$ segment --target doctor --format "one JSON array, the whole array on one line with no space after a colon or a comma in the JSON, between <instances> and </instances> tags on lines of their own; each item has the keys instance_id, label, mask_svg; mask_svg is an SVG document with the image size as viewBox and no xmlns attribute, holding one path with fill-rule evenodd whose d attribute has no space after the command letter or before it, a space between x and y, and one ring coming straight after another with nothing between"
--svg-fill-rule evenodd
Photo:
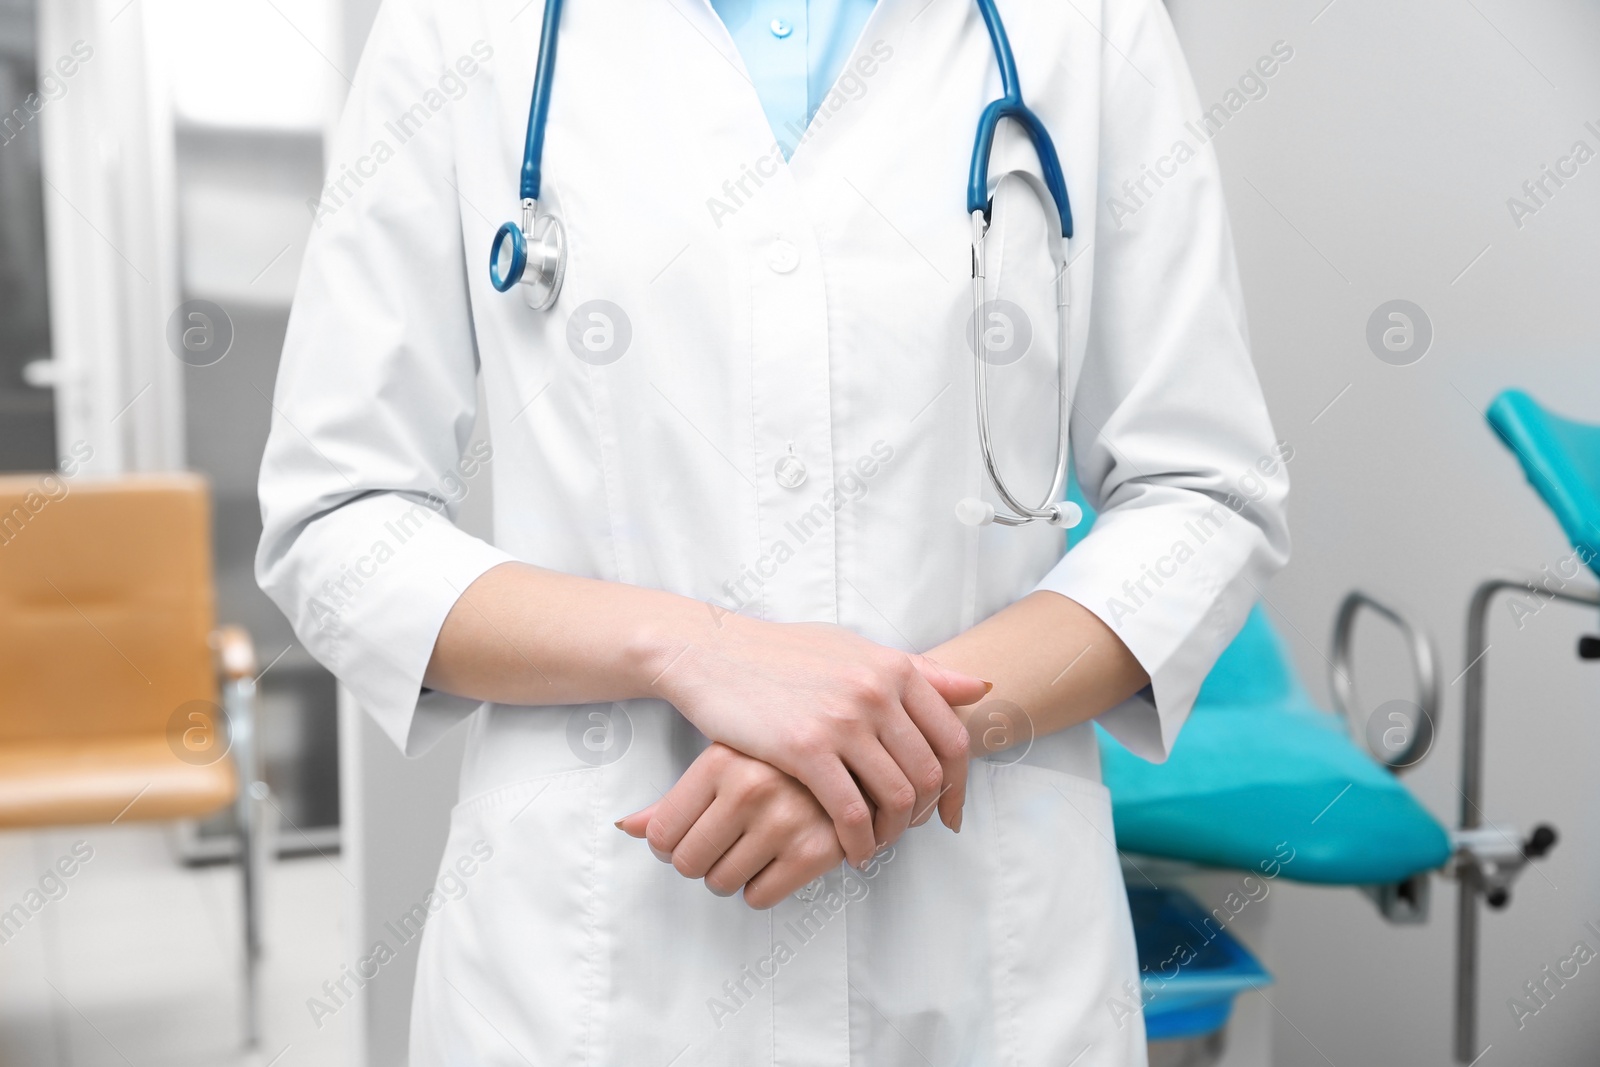
<instances>
[{"instance_id":1,"label":"doctor","mask_svg":"<svg viewBox=\"0 0 1600 1067\"><path fill-rule=\"evenodd\" d=\"M544 5L520 0L387 0L368 41L335 146L285 345L260 489L265 524L257 575L306 643L409 755L467 718L468 748L442 866L465 891L437 901L421 949L411 1034L412 1065L1136 1065L1146 1062L1142 1027L1111 1010L1138 975L1093 719L1144 758L1165 759L1208 669L1287 552L1282 481L1248 505L1232 490L1276 445L1247 349L1244 314L1215 155L1183 139L1199 105L1159 0L1000 1L1020 89L1059 154L1072 214L1019 123L1000 122L974 220L966 195L979 115L1003 91L1000 41L974 0L570 0L560 18L527 251L536 265L558 219L563 272L542 310L484 253L517 207ZM1052 488L1063 387L1075 473L1099 519L1068 551L1060 521L968 526L1006 508L991 467L1023 498ZM492 543L454 525L462 499L493 487Z\"/></svg>"}]
</instances>

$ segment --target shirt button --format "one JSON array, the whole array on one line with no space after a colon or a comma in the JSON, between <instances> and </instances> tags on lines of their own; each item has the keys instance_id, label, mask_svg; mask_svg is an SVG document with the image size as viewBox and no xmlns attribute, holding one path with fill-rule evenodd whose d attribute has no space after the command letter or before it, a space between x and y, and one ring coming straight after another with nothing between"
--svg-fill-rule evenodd
<instances>
[{"instance_id":1,"label":"shirt button","mask_svg":"<svg viewBox=\"0 0 1600 1067\"><path fill-rule=\"evenodd\" d=\"M770 24L770 29L773 36L780 39L784 39L789 37L793 31L793 25L787 20L780 18L774 18Z\"/></svg>"},{"instance_id":2,"label":"shirt button","mask_svg":"<svg viewBox=\"0 0 1600 1067\"><path fill-rule=\"evenodd\" d=\"M805 464L797 457L791 454L781 457L776 463L774 469L775 478L779 485L787 489L795 489L805 482L808 473Z\"/></svg>"},{"instance_id":3,"label":"shirt button","mask_svg":"<svg viewBox=\"0 0 1600 1067\"><path fill-rule=\"evenodd\" d=\"M771 269L778 273L789 273L796 269L800 261L800 254L798 249L793 243L786 240L779 239L770 246L768 258L768 263Z\"/></svg>"}]
</instances>

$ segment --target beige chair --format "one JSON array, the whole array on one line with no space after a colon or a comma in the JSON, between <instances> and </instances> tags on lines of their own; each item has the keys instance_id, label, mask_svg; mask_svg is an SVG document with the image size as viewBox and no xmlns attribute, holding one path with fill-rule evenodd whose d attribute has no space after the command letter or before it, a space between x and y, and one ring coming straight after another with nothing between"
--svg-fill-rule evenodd
<instances>
[{"instance_id":1,"label":"beige chair","mask_svg":"<svg viewBox=\"0 0 1600 1067\"><path fill-rule=\"evenodd\" d=\"M199 818L233 804L241 838L244 945L243 1015L246 1044L256 1043L260 852L256 798L266 797L258 775L254 725L256 660L249 636L236 626L215 629L209 498L206 484L196 476L181 474L98 481L68 480L55 475L0 475L0 828Z\"/></svg>"}]
</instances>

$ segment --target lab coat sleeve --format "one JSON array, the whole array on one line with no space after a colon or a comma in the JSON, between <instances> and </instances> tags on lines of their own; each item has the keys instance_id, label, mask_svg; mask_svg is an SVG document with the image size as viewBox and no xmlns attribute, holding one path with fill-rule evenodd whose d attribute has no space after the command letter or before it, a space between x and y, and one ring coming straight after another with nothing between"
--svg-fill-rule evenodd
<instances>
[{"instance_id":1,"label":"lab coat sleeve","mask_svg":"<svg viewBox=\"0 0 1600 1067\"><path fill-rule=\"evenodd\" d=\"M480 443L467 451L475 416L477 359L467 293L448 104L428 114L403 142L393 132L404 116L423 117L447 65L421 0L392 0L382 7L360 64L334 143L328 175L300 275L276 384L272 423L258 482L264 529L256 560L257 581L290 619L303 646L332 671L407 755L421 751L480 704L421 688L438 630L463 589L510 555L460 530L453 521L467 492L487 492L485 467L493 455Z\"/></svg>"},{"instance_id":2,"label":"lab coat sleeve","mask_svg":"<svg viewBox=\"0 0 1600 1067\"><path fill-rule=\"evenodd\" d=\"M1134 753L1157 762L1165 760L1206 675L1288 553L1285 501L1292 443L1276 439L1250 358L1245 312L1215 152L1184 124L1202 111L1167 13L1158 0L1106 0L1104 32L1099 184L1092 257L1094 275L1087 349L1073 400L1071 440L1080 486L1100 514L1090 532L1063 557L1038 586L1070 597L1100 617L1131 651L1152 679L1149 688L1100 717L1101 725Z\"/></svg>"}]
</instances>

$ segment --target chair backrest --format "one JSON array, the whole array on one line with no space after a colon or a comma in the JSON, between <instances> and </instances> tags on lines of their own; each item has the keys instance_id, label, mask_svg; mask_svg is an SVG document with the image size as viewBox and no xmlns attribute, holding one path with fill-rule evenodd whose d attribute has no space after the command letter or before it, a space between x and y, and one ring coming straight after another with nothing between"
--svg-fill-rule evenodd
<instances>
[{"instance_id":1,"label":"chair backrest","mask_svg":"<svg viewBox=\"0 0 1600 1067\"><path fill-rule=\"evenodd\" d=\"M216 701L217 687L209 642L214 616L209 497L205 482L197 476L182 474L90 481L45 474L0 476L0 744L74 737L163 733L180 705L196 700Z\"/></svg>"},{"instance_id":2,"label":"chair backrest","mask_svg":"<svg viewBox=\"0 0 1600 1067\"><path fill-rule=\"evenodd\" d=\"M1600 426L1567 419L1553 413L1519 390L1501 392L1487 411L1487 420L1501 441L1514 451L1530 483L1554 513L1572 544L1592 570L1600 574L1600 487Z\"/></svg>"}]
</instances>

